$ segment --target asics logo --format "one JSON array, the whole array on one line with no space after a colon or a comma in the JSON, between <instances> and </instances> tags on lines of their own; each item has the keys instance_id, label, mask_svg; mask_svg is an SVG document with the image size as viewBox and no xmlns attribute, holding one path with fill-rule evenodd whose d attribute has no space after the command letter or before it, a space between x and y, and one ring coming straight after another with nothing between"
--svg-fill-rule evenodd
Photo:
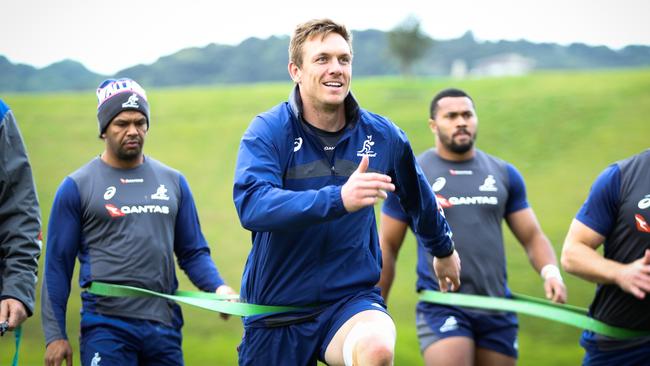
<instances>
[{"instance_id":1,"label":"asics logo","mask_svg":"<svg viewBox=\"0 0 650 366\"><path fill-rule=\"evenodd\" d=\"M116 191L116 187L114 186L109 186L103 196L105 200L109 200L115 195Z\"/></svg>"},{"instance_id":2,"label":"asics logo","mask_svg":"<svg viewBox=\"0 0 650 366\"><path fill-rule=\"evenodd\" d=\"M638 206L641 209L645 209L649 207L650 207L650 194L648 195L647 195L642 199L639 201Z\"/></svg>"},{"instance_id":3,"label":"asics logo","mask_svg":"<svg viewBox=\"0 0 650 366\"><path fill-rule=\"evenodd\" d=\"M303 141L304 140L300 137L294 139L294 146L293 151L295 152L299 151L302 146Z\"/></svg>"},{"instance_id":4,"label":"asics logo","mask_svg":"<svg viewBox=\"0 0 650 366\"><path fill-rule=\"evenodd\" d=\"M437 177L432 185L432 190L435 192L439 192L445 186L446 182L446 178L442 177Z\"/></svg>"}]
</instances>

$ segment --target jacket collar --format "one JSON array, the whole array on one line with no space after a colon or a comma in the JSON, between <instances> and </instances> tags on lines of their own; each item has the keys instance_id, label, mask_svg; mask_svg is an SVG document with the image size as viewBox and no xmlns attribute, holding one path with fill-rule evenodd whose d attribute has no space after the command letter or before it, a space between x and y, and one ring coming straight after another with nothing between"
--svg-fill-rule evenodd
<instances>
[{"instance_id":1,"label":"jacket collar","mask_svg":"<svg viewBox=\"0 0 650 366\"><path fill-rule=\"evenodd\" d=\"M346 118L346 123L349 127L355 125L359 116L360 108L359 104L354 96L350 90L344 101ZM299 91L299 87L296 83L290 94L288 102L292 113L299 121L303 121L303 106Z\"/></svg>"}]
</instances>

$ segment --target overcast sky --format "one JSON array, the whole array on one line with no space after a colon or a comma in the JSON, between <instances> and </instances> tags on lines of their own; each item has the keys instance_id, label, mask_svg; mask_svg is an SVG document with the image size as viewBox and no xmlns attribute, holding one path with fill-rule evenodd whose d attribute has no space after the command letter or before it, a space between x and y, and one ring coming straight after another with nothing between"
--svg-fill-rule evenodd
<instances>
[{"instance_id":1,"label":"overcast sky","mask_svg":"<svg viewBox=\"0 0 650 366\"><path fill-rule=\"evenodd\" d=\"M535 42L554 42L566 45L575 42L619 48L632 44L650 45L650 0L446 0L333 0L311 1L269 0L248 1L190 0L181 1L155 0L3 0L0 25L0 53L11 61L29 64L40 68L64 59L78 60L93 72L111 74L130 66L155 62L158 58L188 47L202 47L211 43L236 44L251 36L266 38L272 35L289 35L297 23L316 17L329 17L355 30L373 29L389 30L411 14L419 18L426 33L435 39L457 38L470 29L479 40L526 39Z\"/></svg>"}]
</instances>

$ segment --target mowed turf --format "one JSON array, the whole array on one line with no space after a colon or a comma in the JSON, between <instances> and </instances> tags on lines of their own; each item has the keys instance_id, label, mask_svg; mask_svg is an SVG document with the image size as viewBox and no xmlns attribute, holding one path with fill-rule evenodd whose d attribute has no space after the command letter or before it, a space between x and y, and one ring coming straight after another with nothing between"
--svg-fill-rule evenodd
<instances>
[{"instance_id":1,"label":"mowed turf","mask_svg":"<svg viewBox=\"0 0 650 366\"><path fill-rule=\"evenodd\" d=\"M354 80L352 89L363 107L389 117L407 133L417 154L433 145L433 139L427 124L429 103L433 94L442 88L452 86L463 88L475 98L479 120L478 147L514 164L526 178L529 200L558 255L568 226L598 173L612 162L642 151L650 145L650 69L565 73L539 73L526 77L471 80L410 79L388 78ZM232 200L232 180L239 141L250 120L257 114L286 99L291 89L289 82L206 88L148 89L152 115L151 127L144 152L184 172L193 191L204 233L210 244L213 257L227 283L238 289L245 260L250 248L250 234L240 226ZM103 151L103 142L98 138L94 93L89 91L84 93L2 95L18 119L31 158L42 208L43 228L46 232L53 197L62 178ZM187 365L236 365L236 348L243 333L238 317L225 322L213 313L183 305L185 320L183 348ZM583 353L578 344L580 330L529 316L520 316L520 365L578 365ZM397 324L398 334L395 365L421 365L414 324L415 291L415 241L410 233L399 256L397 276L388 306ZM510 285L513 291L543 297L542 281L529 264L522 248L504 226ZM45 347L40 321L40 286L39 282L37 313L25 325L20 357L21 365L41 365ZM68 310L67 326L78 366L79 291L75 272ZM565 274L571 304L586 306L591 300L594 286ZM13 338L0 337L0 364L8 364L13 352ZM194 289L183 273L179 272L180 288Z\"/></svg>"}]
</instances>

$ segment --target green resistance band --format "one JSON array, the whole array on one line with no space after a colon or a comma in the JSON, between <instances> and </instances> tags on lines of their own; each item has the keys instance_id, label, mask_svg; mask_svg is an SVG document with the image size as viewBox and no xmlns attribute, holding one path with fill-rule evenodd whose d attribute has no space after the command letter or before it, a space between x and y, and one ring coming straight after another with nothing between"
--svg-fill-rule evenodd
<instances>
[{"instance_id":1,"label":"green resistance band","mask_svg":"<svg viewBox=\"0 0 650 366\"><path fill-rule=\"evenodd\" d=\"M12 363L13 366L17 366L18 364L19 351L20 343L22 335L22 326L18 325L20 326L17 327L13 330L15 338L15 351ZM4 321L6 322L0 323L0 336L2 336L7 333L8 329L8 321Z\"/></svg>"},{"instance_id":2,"label":"green resistance band","mask_svg":"<svg viewBox=\"0 0 650 366\"><path fill-rule=\"evenodd\" d=\"M221 313L239 316L249 316L293 311L304 309L297 307L260 305L229 301L239 299L238 295L218 295L213 293L193 291L178 291L173 295L161 293L136 287L98 282L92 282L87 291L92 294L104 296L133 297L161 297L178 302Z\"/></svg>"},{"instance_id":3,"label":"green resistance band","mask_svg":"<svg viewBox=\"0 0 650 366\"><path fill-rule=\"evenodd\" d=\"M18 326L18 327L14 329L15 337L15 352L12 364L12 366L18 366L19 348L20 344L22 335L22 326Z\"/></svg>"},{"instance_id":4,"label":"green resistance band","mask_svg":"<svg viewBox=\"0 0 650 366\"><path fill-rule=\"evenodd\" d=\"M514 294L512 299L455 293L443 293L438 291L424 290L419 297L420 301L448 305L461 306L484 309L516 312L550 320L592 331L599 334L615 338L624 339L649 336L650 332L632 330L608 325L602 322L587 316L587 309L574 306L554 303L550 301L525 295Z\"/></svg>"}]
</instances>

